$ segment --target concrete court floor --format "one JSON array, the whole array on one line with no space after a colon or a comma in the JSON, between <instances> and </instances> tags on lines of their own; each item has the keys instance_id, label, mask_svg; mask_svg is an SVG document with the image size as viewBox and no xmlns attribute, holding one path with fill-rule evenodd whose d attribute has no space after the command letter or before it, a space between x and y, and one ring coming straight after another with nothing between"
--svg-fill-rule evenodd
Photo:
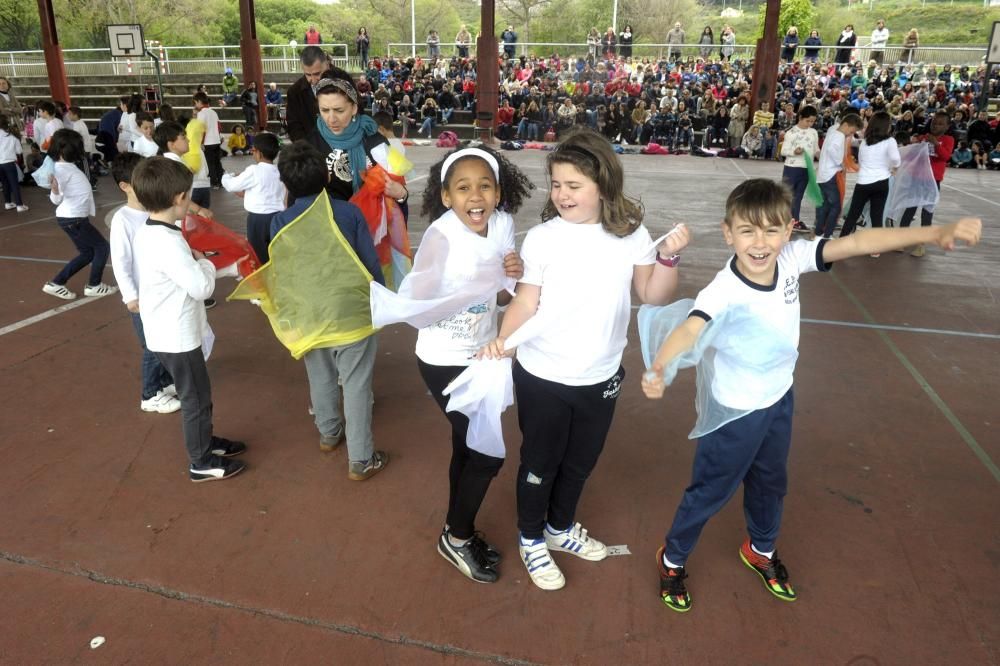
<instances>
[{"instance_id":1,"label":"concrete court floor","mask_svg":"<svg viewBox=\"0 0 1000 666\"><path fill-rule=\"evenodd\" d=\"M217 433L249 442L249 472L224 484L188 483L177 416L148 415L137 410L138 354L127 316L118 297L95 299L53 314L60 303L39 290L72 251L40 189L26 190L30 213L0 212L0 567L0 664L72 663L601 664L1000 664L1000 434L1000 307L1000 175L949 170L937 219L977 215L985 219L982 244L947 255L933 248L922 260L899 254L854 259L805 280L791 481L780 548L801 598L787 605L769 596L736 556L744 531L738 498L710 522L689 564L693 611L680 617L659 603L653 557L689 477L694 444L685 440L693 420L693 373L684 374L662 402L646 401L637 386L642 369L634 329L624 361L628 377L604 454L583 496L579 517L595 536L632 553L594 564L557 555L569 583L561 592L545 593L533 587L516 557L514 503L518 434L514 410L504 415L510 458L486 499L478 525L505 554L499 583L477 586L450 569L433 548L445 514L448 429L416 374L412 330L395 326L382 331L376 377L375 441L394 457L385 473L361 485L345 479L345 453L319 454L303 369L275 341L262 315L248 303L222 303L209 315L219 340L211 364ZM726 194L746 176L781 177L778 163L680 157L624 156L628 190L643 197L652 234L685 221L696 235L684 258L679 297L694 296L729 256L718 227ZM411 191L419 195L427 168L444 151L413 147ZM235 228L243 229L241 202L225 192L213 192L213 209ZM544 153L526 151L509 155L544 189ZM519 236L537 222L546 192L540 190L517 217ZM101 179L98 220L119 200L109 179ZM411 227L416 242L427 222L414 214ZM92 651L88 641L99 634L108 642ZM230 171L244 167L246 158L227 162ZM232 282L221 281L216 295L227 294ZM70 286L82 290L83 273Z\"/></svg>"}]
</instances>

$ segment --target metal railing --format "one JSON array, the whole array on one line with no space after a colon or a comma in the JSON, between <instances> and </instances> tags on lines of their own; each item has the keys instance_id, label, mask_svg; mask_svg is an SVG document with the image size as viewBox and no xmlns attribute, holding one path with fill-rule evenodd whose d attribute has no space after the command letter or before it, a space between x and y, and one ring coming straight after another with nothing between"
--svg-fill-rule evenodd
<instances>
[{"instance_id":1,"label":"metal railing","mask_svg":"<svg viewBox=\"0 0 1000 666\"><path fill-rule=\"evenodd\" d=\"M229 66L236 72L243 71L239 46L223 45L219 46L159 46L154 48L165 74L218 74ZM110 58L108 49L64 49L63 54L67 74L71 76L92 76L155 75L156 71L152 59L145 57L132 59ZM889 45L883 51L883 63L900 63L909 57L909 62L960 65L977 65L983 63L986 47L933 45L921 46L907 54L901 45ZM43 51L0 51L0 75L11 78L48 76ZM710 48L702 45L632 44L631 49L633 59L646 59L656 62L670 57L671 52L679 51L682 59L701 57L702 49L707 49L708 58L720 58L722 46L714 43ZM264 74L300 72L298 49L288 45L261 45ZM586 57L588 45L582 42L520 42L514 45L516 55L535 55L546 57L558 52L565 57ZM334 64L353 71L360 71L361 63L359 57L350 54L347 44L324 44ZM732 45L732 60L746 60L754 57L756 46L749 44ZM388 55L398 57L408 57L414 44L397 42L388 44ZM851 60L869 61L873 51L869 45L852 49ZM822 62L833 61L837 50L836 46L820 46L816 57ZM454 45L441 46L441 57L450 58L458 52ZM806 47L797 47L795 59L806 60ZM417 44L417 52L426 58L427 44ZM475 55L475 43L470 48L470 55ZM504 53L502 41L497 54Z\"/></svg>"}]
</instances>

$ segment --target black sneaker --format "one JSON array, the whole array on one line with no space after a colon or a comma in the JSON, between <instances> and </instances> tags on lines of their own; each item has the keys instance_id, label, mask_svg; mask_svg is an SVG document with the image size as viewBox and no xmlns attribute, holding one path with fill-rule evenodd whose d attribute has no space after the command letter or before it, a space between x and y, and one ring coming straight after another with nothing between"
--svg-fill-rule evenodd
<instances>
[{"instance_id":1,"label":"black sneaker","mask_svg":"<svg viewBox=\"0 0 1000 666\"><path fill-rule=\"evenodd\" d=\"M792 231L796 233L809 233L809 228L802 222L798 220L795 220L792 227Z\"/></svg>"},{"instance_id":2,"label":"black sneaker","mask_svg":"<svg viewBox=\"0 0 1000 666\"><path fill-rule=\"evenodd\" d=\"M216 456L212 456L207 463L191 467L189 471L190 481L197 483L211 481L223 480L229 478L238 474L246 468L246 464L241 461L224 459Z\"/></svg>"},{"instance_id":3,"label":"black sneaker","mask_svg":"<svg viewBox=\"0 0 1000 666\"><path fill-rule=\"evenodd\" d=\"M212 436L211 447L210 453L213 455L225 458L241 455L246 452L247 446L243 442L228 440L228 439Z\"/></svg>"},{"instance_id":4,"label":"black sneaker","mask_svg":"<svg viewBox=\"0 0 1000 666\"><path fill-rule=\"evenodd\" d=\"M774 596L784 601L792 602L796 600L797 596L789 580L789 576L786 568L777 557L777 552L773 553L770 559L753 551L749 537L740 548L740 557L744 564L759 575L763 582L766 589Z\"/></svg>"},{"instance_id":5,"label":"black sneaker","mask_svg":"<svg viewBox=\"0 0 1000 666\"><path fill-rule=\"evenodd\" d=\"M687 577L685 567L667 568L663 562L663 558L665 547L661 546L657 553L657 567L659 571L661 600L668 608L677 612L688 612L691 608L691 598L687 591L684 581Z\"/></svg>"},{"instance_id":6,"label":"black sneaker","mask_svg":"<svg viewBox=\"0 0 1000 666\"><path fill-rule=\"evenodd\" d=\"M215 307L217 303L216 299L212 298L207 298L209 299L205 299L204 304L206 310L211 309Z\"/></svg>"},{"instance_id":7,"label":"black sneaker","mask_svg":"<svg viewBox=\"0 0 1000 666\"><path fill-rule=\"evenodd\" d=\"M482 583L495 583L500 575L487 560L485 554L485 549L479 544L486 544L481 540L471 539L462 546L453 546L448 537L448 532L444 530L439 537L437 548L438 552L464 575L474 581Z\"/></svg>"},{"instance_id":8,"label":"black sneaker","mask_svg":"<svg viewBox=\"0 0 1000 666\"><path fill-rule=\"evenodd\" d=\"M483 532L475 531L470 541L476 542L476 547L483 550L485 559L490 565L495 566L501 561L502 557L499 551L492 545L485 541ZM446 535L448 527L444 527L441 532Z\"/></svg>"}]
</instances>

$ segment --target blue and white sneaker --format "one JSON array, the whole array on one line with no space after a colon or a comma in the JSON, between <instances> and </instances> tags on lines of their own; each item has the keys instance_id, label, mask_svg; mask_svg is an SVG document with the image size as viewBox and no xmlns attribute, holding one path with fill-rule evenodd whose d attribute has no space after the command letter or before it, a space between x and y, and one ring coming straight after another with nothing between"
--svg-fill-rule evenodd
<instances>
[{"instance_id":1,"label":"blue and white sneaker","mask_svg":"<svg viewBox=\"0 0 1000 666\"><path fill-rule=\"evenodd\" d=\"M561 532L553 532L551 527L547 525L544 531L545 541L550 550L567 552L589 561L600 561L607 557L607 547L601 542L589 536L586 529L582 528L581 524L577 522L570 528Z\"/></svg>"},{"instance_id":2,"label":"blue and white sneaker","mask_svg":"<svg viewBox=\"0 0 1000 666\"><path fill-rule=\"evenodd\" d=\"M526 544L523 539L519 537L519 552L522 561L525 565L532 581L535 585L544 590L558 590L565 586L565 578L551 557L545 539L537 539Z\"/></svg>"}]
</instances>

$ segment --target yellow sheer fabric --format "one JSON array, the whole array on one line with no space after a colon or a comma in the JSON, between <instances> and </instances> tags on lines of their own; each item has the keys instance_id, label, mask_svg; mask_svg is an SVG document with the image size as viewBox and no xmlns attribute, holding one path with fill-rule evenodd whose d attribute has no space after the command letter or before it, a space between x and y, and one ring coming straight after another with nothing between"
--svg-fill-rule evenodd
<instances>
[{"instance_id":1,"label":"yellow sheer fabric","mask_svg":"<svg viewBox=\"0 0 1000 666\"><path fill-rule=\"evenodd\" d=\"M371 276L337 226L329 197L321 193L308 209L279 232L269 245L270 261L242 281L227 299L232 300L258 299L279 341L298 359L312 349L346 345L363 339L375 333L369 306Z\"/></svg>"}]
</instances>

